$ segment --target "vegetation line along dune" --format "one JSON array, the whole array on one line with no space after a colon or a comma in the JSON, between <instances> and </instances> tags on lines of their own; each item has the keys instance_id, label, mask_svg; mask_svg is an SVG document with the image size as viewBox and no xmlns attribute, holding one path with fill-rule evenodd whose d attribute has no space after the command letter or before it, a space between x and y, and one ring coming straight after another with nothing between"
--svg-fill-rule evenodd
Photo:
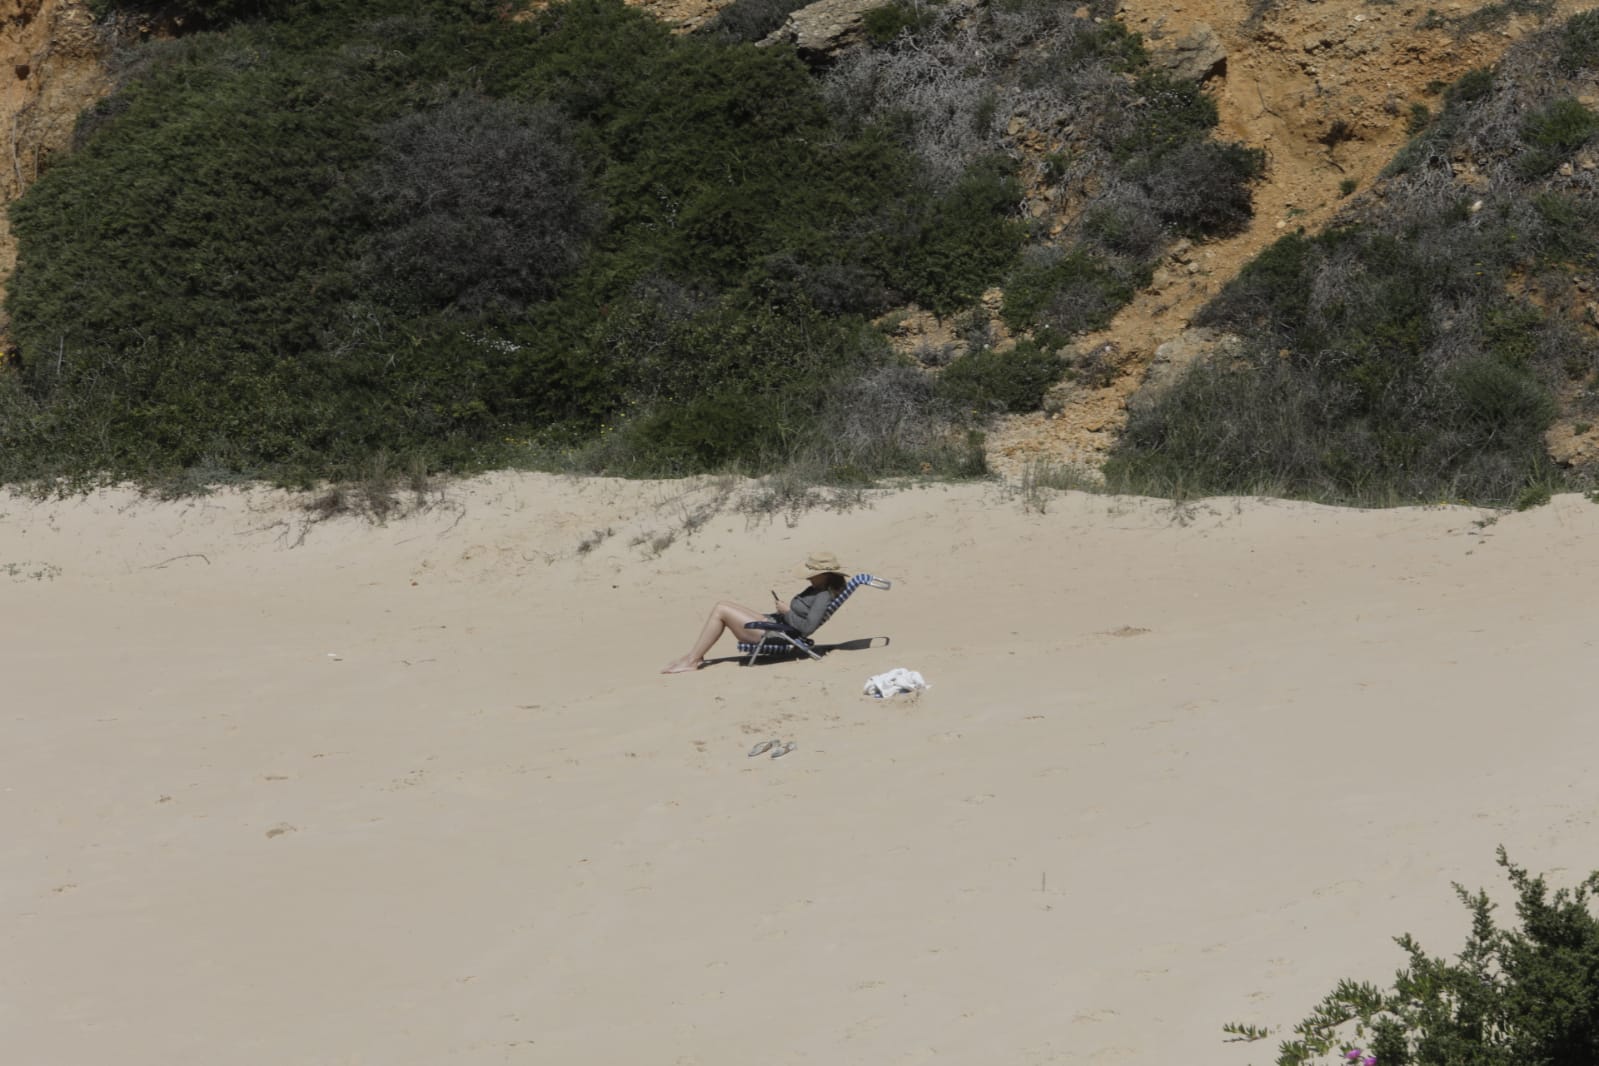
<instances>
[{"instance_id":1,"label":"vegetation line along dune","mask_svg":"<svg viewBox=\"0 0 1599 1066\"><path fill-rule=\"evenodd\" d=\"M100 0L93 9L40 2L13 17L12 170L8 342L0 372L0 481L61 485L127 478L180 490L244 477L288 482L518 466L631 476L776 472L841 485L889 476L1017 474L1030 462L1075 463L1126 492L1267 492L1365 504L1446 497L1513 503L1591 479L1598 346L1577 278L1599 248L1591 211L1594 78L1590 23L1542 0L1439 11L1394 3L1224 4L862 3L757 0L644 14L615 0L504 7L475 0L275 2Z\"/></svg>"}]
</instances>

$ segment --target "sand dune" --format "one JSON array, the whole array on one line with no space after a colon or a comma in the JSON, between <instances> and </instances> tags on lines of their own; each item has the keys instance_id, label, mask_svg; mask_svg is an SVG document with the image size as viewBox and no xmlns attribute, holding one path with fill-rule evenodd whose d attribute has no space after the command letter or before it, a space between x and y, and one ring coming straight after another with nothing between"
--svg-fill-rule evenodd
<instances>
[{"instance_id":1,"label":"sand dune","mask_svg":"<svg viewBox=\"0 0 1599 1066\"><path fill-rule=\"evenodd\" d=\"M874 497L867 508L758 520L728 510L663 542L718 495L717 483L644 484L502 474L453 486L444 506L380 527L343 519L308 526L290 500L264 491L161 504L118 491L53 503L0 498L0 659L8 679L0 742L0 1046L22 1066L568 1063L1267 1063L1272 1046L1224 1043L1222 1022L1291 1025L1342 976L1385 979L1402 960L1388 937L1409 930L1437 953L1458 948L1466 923L1448 883L1500 888L1495 845L1535 870L1579 876L1598 864L1592 663L1599 620L1599 507L1576 495L1500 519L1465 507L1359 512L1259 500L1172 504L1070 494L1037 515L994 486L925 487ZM806 662L661 677L717 597L763 604L813 547L895 581L893 591L864 590L823 632L833 640L886 636L892 643ZM916 700L868 701L865 678L898 665L921 671L934 686ZM786 759L746 758L751 743L775 735L799 744Z\"/></svg>"}]
</instances>

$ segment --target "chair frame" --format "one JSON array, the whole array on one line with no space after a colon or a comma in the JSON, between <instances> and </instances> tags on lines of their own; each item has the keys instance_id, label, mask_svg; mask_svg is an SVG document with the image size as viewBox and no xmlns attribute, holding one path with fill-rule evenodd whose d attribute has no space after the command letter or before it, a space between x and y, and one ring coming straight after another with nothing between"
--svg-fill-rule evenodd
<instances>
[{"instance_id":1,"label":"chair frame","mask_svg":"<svg viewBox=\"0 0 1599 1066\"><path fill-rule=\"evenodd\" d=\"M797 630L783 622L766 620L746 623L745 628L763 631L760 642L740 642L738 646L740 653L749 653L744 665L753 665L763 655L772 656L802 653L814 660L820 660L822 656L815 651L815 642L799 634ZM825 608L819 630L858 588L865 586L886 590L892 587L891 581L863 573L849 578L843 588Z\"/></svg>"}]
</instances>

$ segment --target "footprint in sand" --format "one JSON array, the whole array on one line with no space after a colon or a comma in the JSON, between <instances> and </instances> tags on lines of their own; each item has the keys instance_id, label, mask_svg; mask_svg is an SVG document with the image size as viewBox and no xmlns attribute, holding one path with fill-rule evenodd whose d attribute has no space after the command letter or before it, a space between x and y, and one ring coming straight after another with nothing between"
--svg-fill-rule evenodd
<instances>
[{"instance_id":1,"label":"footprint in sand","mask_svg":"<svg viewBox=\"0 0 1599 1066\"><path fill-rule=\"evenodd\" d=\"M426 776L426 771L421 769L415 769L402 776L394 779L387 785L383 787L383 791L396 791L408 788L416 787L424 783Z\"/></svg>"}]
</instances>

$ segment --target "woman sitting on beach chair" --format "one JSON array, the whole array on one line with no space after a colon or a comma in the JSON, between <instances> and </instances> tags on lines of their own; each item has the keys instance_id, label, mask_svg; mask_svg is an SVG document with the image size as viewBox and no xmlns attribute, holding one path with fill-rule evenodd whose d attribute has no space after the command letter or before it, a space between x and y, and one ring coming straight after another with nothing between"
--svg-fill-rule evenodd
<instances>
[{"instance_id":1,"label":"woman sitting on beach chair","mask_svg":"<svg viewBox=\"0 0 1599 1066\"><path fill-rule=\"evenodd\" d=\"M711 611L694 645L688 653L664 667L662 673L692 672L704 665L704 656L725 631L731 631L741 643L759 643L765 634L760 630L747 627L754 622L782 622L802 638L807 638L827 619L827 609L847 582L843 566L832 553L814 553L806 559L802 572L810 584L784 606L773 591L776 612L765 614L729 601L718 602Z\"/></svg>"}]
</instances>

